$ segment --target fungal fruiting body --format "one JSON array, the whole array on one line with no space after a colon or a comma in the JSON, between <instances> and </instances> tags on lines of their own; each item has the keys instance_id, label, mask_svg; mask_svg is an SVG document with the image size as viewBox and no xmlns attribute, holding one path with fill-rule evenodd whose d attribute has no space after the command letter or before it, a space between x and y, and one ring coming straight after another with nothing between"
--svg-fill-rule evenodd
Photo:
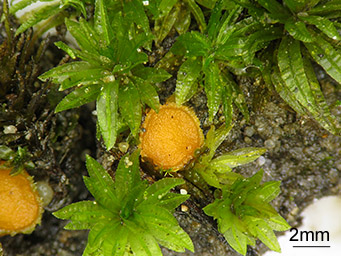
<instances>
[{"instance_id":1,"label":"fungal fruiting body","mask_svg":"<svg viewBox=\"0 0 341 256\"><path fill-rule=\"evenodd\" d=\"M43 210L39 195L35 188L32 177L25 171L23 171L19 174L13 176L10 174L11 170L10 168L0 169L0 236L7 235L14 235L18 233L23 233L27 234L32 232L36 225L40 223Z\"/></svg>"},{"instance_id":2,"label":"fungal fruiting body","mask_svg":"<svg viewBox=\"0 0 341 256\"><path fill-rule=\"evenodd\" d=\"M204 139L203 133L200 127L200 123L196 115L190 108L183 106L177 106L174 102L160 106L158 114L153 110L149 111L142 126L142 130L140 134L140 141L141 155L143 159L147 159L153 163L158 168L165 170L169 170L176 171L184 167L194 156L194 152L203 145Z\"/></svg>"}]
</instances>

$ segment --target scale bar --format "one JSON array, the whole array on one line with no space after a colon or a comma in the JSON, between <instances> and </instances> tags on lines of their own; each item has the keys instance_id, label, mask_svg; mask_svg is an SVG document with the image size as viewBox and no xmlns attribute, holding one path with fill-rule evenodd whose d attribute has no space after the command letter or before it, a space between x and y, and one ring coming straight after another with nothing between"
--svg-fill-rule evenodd
<instances>
[{"instance_id":1,"label":"scale bar","mask_svg":"<svg viewBox=\"0 0 341 256\"><path fill-rule=\"evenodd\" d=\"M295 248L329 248L332 246L308 246L310 245L306 246L302 245L303 246L292 246Z\"/></svg>"}]
</instances>

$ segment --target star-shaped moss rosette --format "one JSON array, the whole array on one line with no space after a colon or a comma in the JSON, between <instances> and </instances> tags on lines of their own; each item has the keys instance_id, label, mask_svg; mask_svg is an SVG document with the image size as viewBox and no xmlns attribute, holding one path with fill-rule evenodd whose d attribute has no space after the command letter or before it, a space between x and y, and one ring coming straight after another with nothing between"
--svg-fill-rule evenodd
<instances>
[{"instance_id":1,"label":"star-shaped moss rosette","mask_svg":"<svg viewBox=\"0 0 341 256\"><path fill-rule=\"evenodd\" d=\"M97 161L87 156L86 164L90 177L84 177L84 181L88 189L94 197L96 201L84 201L71 204L53 214L60 219L69 219L70 221L64 228L73 230L90 229L87 245L83 255L126 255L130 253L137 255L145 255L162 256L159 244L177 252L182 252L186 250L195 251L190 237L181 229L171 212L190 196L173 193L168 191L176 186L184 183L183 179L165 178L149 186L146 181L141 181L139 170L139 155L137 151L130 156L124 156L119 163L115 176L115 181Z\"/></svg>"},{"instance_id":2,"label":"star-shaped moss rosette","mask_svg":"<svg viewBox=\"0 0 341 256\"><path fill-rule=\"evenodd\" d=\"M247 250L247 245L254 246L257 238L259 239L273 251L280 252L280 247L273 230L282 231L288 230L290 226L276 211L269 203L280 193L280 181L272 181L260 184L263 174L262 169L253 176L247 179L239 178L230 186L224 186L216 198L214 202L208 205L203 209L206 214L213 217L217 220L219 232L221 232L231 247L241 254L245 255Z\"/></svg>"},{"instance_id":3,"label":"star-shaped moss rosette","mask_svg":"<svg viewBox=\"0 0 341 256\"><path fill-rule=\"evenodd\" d=\"M117 136L122 130L129 128L133 136L137 137L139 131L142 115L142 107L147 105L157 111L159 106L159 97L154 85L171 77L165 70L144 66L148 61L148 56L142 49L144 45L150 41L150 36L136 29L134 24L120 12L109 19L106 6L103 0L96 0L93 20L87 20L80 18L78 22L67 18L65 22L67 29L76 40L80 49L74 49L62 42L56 42L57 47L67 52L74 59L78 58L82 60L61 65L48 71L39 77L43 82L50 78L52 82L60 84L60 91L68 90L69 92L56 107L55 112L79 107L89 102L96 101L97 118L100 131L107 149L111 149L115 144Z\"/></svg>"}]
</instances>

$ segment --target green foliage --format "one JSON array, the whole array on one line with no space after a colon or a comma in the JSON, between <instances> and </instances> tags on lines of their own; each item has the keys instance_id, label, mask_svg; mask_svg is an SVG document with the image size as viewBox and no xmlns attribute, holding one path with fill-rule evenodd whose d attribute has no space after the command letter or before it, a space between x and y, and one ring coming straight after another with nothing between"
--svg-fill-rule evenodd
<instances>
[{"instance_id":1,"label":"green foliage","mask_svg":"<svg viewBox=\"0 0 341 256\"><path fill-rule=\"evenodd\" d=\"M75 87L56 107L56 112L78 107L86 103L96 100L98 122L107 150L113 147L120 129L124 126L128 126L135 138L138 134L142 113L142 107L145 103L157 111L159 104L158 95L152 84L168 79L170 75L165 71L144 66L143 63L148 61L147 55L140 48L151 39L147 35L136 30L134 24L131 24L129 19L124 18L119 12L112 23L108 19L107 11L102 0L97 0L96 4L95 13L93 22L88 22L81 18L78 23L69 19L65 21L67 28L76 40L81 50L74 49L61 42L55 44L74 58L79 58L83 60L61 65L41 75L40 79L46 81L49 77L54 82L60 84L60 91Z\"/></svg>"},{"instance_id":2,"label":"green foliage","mask_svg":"<svg viewBox=\"0 0 341 256\"><path fill-rule=\"evenodd\" d=\"M166 37L173 28L177 31L179 35L183 34L189 29L191 22L191 14L196 21L201 32L205 31L207 26L205 20L204 14L202 10L198 4L210 9L214 7L216 0L158 0L158 7L153 9L153 12L155 20L154 32L156 36L156 42L159 43Z\"/></svg>"},{"instance_id":3,"label":"green foliage","mask_svg":"<svg viewBox=\"0 0 341 256\"><path fill-rule=\"evenodd\" d=\"M15 175L20 173L21 172L26 168L34 168L35 166L33 162L31 160L31 155L27 150L26 148L18 147L17 151L14 151L10 148L4 145L0 145L0 160L4 160L5 161L0 161L0 167L11 168L11 175Z\"/></svg>"},{"instance_id":4,"label":"green foliage","mask_svg":"<svg viewBox=\"0 0 341 256\"><path fill-rule=\"evenodd\" d=\"M150 185L140 179L139 168L139 155L136 151L132 156L123 156L117 168L114 181L102 166L91 157L87 156L86 164L90 177L84 177L84 181L88 189L94 197L96 201L82 201L69 205L53 214L58 218L71 220L64 228L72 230L90 229L87 245L83 255L152 255L162 255L159 244L177 252L182 252L186 249L194 251L192 242L188 235L181 229L171 212L190 196L172 193L168 191L176 186L185 183L182 179L165 178Z\"/></svg>"},{"instance_id":5,"label":"green foliage","mask_svg":"<svg viewBox=\"0 0 341 256\"><path fill-rule=\"evenodd\" d=\"M49 29L58 25L64 22L64 18L71 15L69 7L73 7L74 14L78 16L81 12L85 18L86 16L86 10L85 8L86 4L93 3L93 0L60 0L56 1L52 0L44 0L43 4L27 13L22 17L22 22L21 26L17 29L16 34L17 35L23 32L29 28L39 24L40 35ZM39 1L37 0L22 0L11 6L9 10L11 14L15 14L19 11Z\"/></svg>"},{"instance_id":6,"label":"green foliage","mask_svg":"<svg viewBox=\"0 0 341 256\"><path fill-rule=\"evenodd\" d=\"M232 103L236 105L248 120L248 113L244 97L239 88L234 81L232 75L244 75L255 76L262 75L267 85L273 86L284 100L301 115L314 117L326 130L336 134L340 132L338 126L336 118L330 112L313 69L312 62L319 64L336 82L340 83L341 66L340 49L338 45L341 38L337 29L341 25L336 18L340 18L340 6L334 1L286 1L282 4L276 0L268 1L225 1L218 1L211 13L207 27L204 33L192 31L180 36L171 50L174 54L182 56L186 58L179 70L176 91L176 102L182 104L192 97L198 89L202 85L206 93L209 112L210 122L221 106L228 126L231 121L233 108Z\"/></svg>"},{"instance_id":7,"label":"green foliage","mask_svg":"<svg viewBox=\"0 0 341 256\"><path fill-rule=\"evenodd\" d=\"M283 219L269 203L280 193L280 181L272 181L260 184L264 172L261 170L251 177L246 179L240 178L235 181L231 186L223 186L221 189L221 195L216 198L214 202L208 205L203 209L206 214L213 217L218 221L218 228L232 248L243 255L247 253L247 245L255 246L255 238L259 239L273 251L280 252L280 247L273 230L282 231L288 230L290 227L287 222Z\"/></svg>"},{"instance_id":8,"label":"green foliage","mask_svg":"<svg viewBox=\"0 0 341 256\"><path fill-rule=\"evenodd\" d=\"M39 32L65 22L67 29L76 40L79 48L75 49L60 41L55 45L76 60L51 69L39 77L44 81L49 80L60 85L59 89L68 93L56 107L55 113L76 107L96 100L98 127L108 151L114 146L119 133L129 128L133 138L138 138L143 109L147 105L158 112L159 96L153 85L171 77L165 70L151 67L146 51L158 46L174 28L179 35L170 52L176 55L172 60L180 60L175 92L176 103L182 105L201 89L207 94L208 120L212 123L219 110L223 113L226 123L216 130L213 125L207 134L204 147L193 168L209 185L215 188L216 201L204 208L205 213L217 219L219 230L234 249L245 256L247 245L254 245L257 237L272 250L281 251L273 230L284 231L290 226L269 204L279 193L280 182L273 181L261 184L262 171L249 178L233 172L232 168L249 163L265 153L265 148L243 148L214 157L217 149L226 138L233 125L233 110L235 105L248 121L249 115L245 97L236 81L237 76L262 77L267 85L273 86L282 98L301 115L314 117L325 129L338 134L337 124L323 96L313 65L318 64L337 82L341 82L340 36L338 32L341 6L338 1L250 0L157 0L153 1L129 0L47 0L42 7L33 10L18 29L17 34L37 24ZM114 180L95 159L87 157L87 167L90 177L84 177L84 182L96 201L85 201L72 204L54 213L56 217L70 220L65 229L90 229L85 255L162 255L159 245L180 252L194 249L190 238L180 227L171 212L190 196L168 193L174 187L184 183L182 179L165 178L149 186L140 176L137 152L130 156L123 156L117 168ZM16 155L5 147L0 147L0 158L11 159L21 168L26 161L24 149L19 148ZM10 13L14 14L37 0L24 0L11 7ZM192 17L196 21L198 30L189 30ZM173 63L164 57L163 61L174 69ZM93 13L87 13L86 5L93 7Z\"/></svg>"},{"instance_id":9,"label":"green foliage","mask_svg":"<svg viewBox=\"0 0 341 256\"><path fill-rule=\"evenodd\" d=\"M335 134L341 133L338 122L331 114L322 92L313 67L313 62L319 64L336 82L341 83L341 54L339 44L341 37L337 29L340 25L339 21L341 8L337 1L286 1L282 4L275 0L269 1L257 0L258 4L248 0L237 2L242 6L248 9L252 17L254 24L259 23L263 26L263 32L255 31L248 35L246 40L253 39L258 42L266 39L269 43L251 49L256 50L243 54L245 58L251 60L250 65L258 66L267 84L273 85L281 97L294 109L302 115L314 117L325 129ZM278 34L279 37L268 38L264 34Z\"/></svg>"},{"instance_id":10,"label":"green foliage","mask_svg":"<svg viewBox=\"0 0 341 256\"><path fill-rule=\"evenodd\" d=\"M185 56L186 60L182 64L178 73L175 96L177 104L182 104L191 98L197 91L199 87L198 84L203 86L207 97L207 103L209 115L209 121L212 122L215 115L222 106L227 126L232 122L233 102L241 111L248 121L249 116L244 97L234 80L229 70L225 67L230 66L237 74L244 65L240 65L238 57L241 41L247 31L243 34L237 33L232 37L232 32L244 24L235 23L242 10L242 8L233 4L229 5L230 10L224 10L226 9L222 1L218 1L211 14L205 33L200 33L196 31L192 31L180 36L174 45L171 50L174 54Z\"/></svg>"},{"instance_id":11,"label":"green foliage","mask_svg":"<svg viewBox=\"0 0 341 256\"><path fill-rule=\"evenodd\" d=\"M266 148L256 148L252 147L244 148L225 153L213 159L215 153L217 149L220 145L225 139L232 127L233 126L228 127L223 124L217 131L213 125L206 135L205 146L209 152L201 156L198 162L194 165L193 169L197 171L209 185L217 188L221 188L227 184L231 184L238 178L243 177L237 173L231 172L233 168L245 164L249 163L253 161L266 152Z\"/></svg>"}]
</instances>

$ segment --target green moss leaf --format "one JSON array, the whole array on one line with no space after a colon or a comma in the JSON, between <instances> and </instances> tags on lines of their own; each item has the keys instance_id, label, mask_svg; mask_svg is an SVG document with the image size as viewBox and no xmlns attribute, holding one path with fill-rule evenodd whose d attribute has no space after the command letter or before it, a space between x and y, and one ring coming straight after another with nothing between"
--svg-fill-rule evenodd
<instances>
[{"instance_id":1,"label":"green moss leaf","mask_svg":"<svg viewBox=\"0 0 341 256\"><path fill-rule=\"evenodd\" d=\"M21 10L34 3L38 1L39 0L22 0L10 6L9 12L10 14L14 14L19 10Z\"/></svg>"},{"instance_id":2,"label":"green moss leaf","mask_svg":"<svg viewBox=\"0 0 341 256\"><path fill-rule=\"evenodd\" d=\"M239 253L243 255L246 255L248 240L246 235L244 234L233 224L232 227L223 234L229 245Z\"/></svg>"},{"instance_id":3,"label":"green moss leaf","mask_svg":"<svg viewBox=\"0 0 341 256\"><path fill-rule=\"evenodd\" d=\"M334 46L326 40L320 35L314 33L314 42L305 44L310 54L317 63L322 66L323 69L333 78L339 83L341 83L341 57L340 50Z\"/></svg>"},{"instance_id":4,"label":"green moss leaf","mask_svg":"<svg viewBox=\"0 0 341 256\"><path fill-rule=\"evenodd\" d=\"M305 42L311 42L313 41L313 37L312 36L308 30L304 22L299 20L297 21L296 22L293 18L288 20L285 23L285 28L291 36L297 40Z\"/></svg>"},{"instance_id":5,"label":"green moss leaf","mask_svg":"<svg viewBox=\"0 0 341 256\"><path fill-rule=\"evenodd\" d=\"M126 246L128 235L127 230L118 222L107 222L109 223L103 222L98 222L95 226L91 228L90 232L89 232L87 245L83 253L84 256L99 255L111 255L114 251L118 255L123 255L126 251Z\"/></svg>"},{"instance_id":6,"label":"green moss leaf","mask_svg":"<svg viewBox=\"0 0 341 256\"><path fill-rule=\"evenodd\" d=\"M316 112L312 112L313 117L327 130L334 134L336 134L341 131L339 131L336 127L338 127L336 125L338 121L336 117L331 114L329 108L322 92L313 67L311 61L310 61L307 57L303 58L305 68L308 79L309 84L314 98L317 109L317 114Z\"/></svg>"},{"instance_id":7,"label":"green moss leaf","mask_svg":"<svg viewBox=\"0 0 341 256\"><path fill-rule=\"evenodd\" d=\"M177 78L175 95L177 104L181 105L187 101L194 95L196 91L195 88L197 85L196 81L199 77L201 73L202 67L202 62L201 58L193 57L192 58L188 58L181 66L177 74Z\"/></svg>"},{"instance_id":8,"label":"green moss leaf","mask_svg":"<svg viewBox=\"0 0 341 256\"><path fill-rule=\"evenodd\" d=\"M143 79L144 80L148 83L152 83L153 84L162 82L172 77L169 73L164 70L160 68L156 68L146 67L142 65L140 65L135 67L131 70L135 77L136 76Z\"/></svg>"},{"instance_id":9,"label":"green moss leaf","mask_svg":"<svg viewBox=\"0 0 341 256\"><path fill-rule=\"evenodd\" d=\"M291 16L291 15L288 9L283 6L282 4L275 0L257 0L257 2L267 10L270 12L270 16L275 19L277 19L281 21L285 20L289 17Z\"/></svg>"},{"instance_id":10,"label":"green moss leaf","mask_svg":"<svg viewBox=\"0 0 341 256\"><path fill-rule=\"evenodd\" d=\"M76 59L77 57L77 55L78 51L72 48L66 44L60 41L58 42L55 43L55 44L58 48L59 49L60 49L66 52L72 59Z\"/></svg>"},{"instance_id":11,"label":"green moss leaf","mask_svg":"<svg viewBox=\"0 0 341 256\"><path fill-rule=\"evenodd\" d=\"M0 159L5 160L9 160L13 158L14 158L15 154L15 152L10 148L4 145L0 145ZM0 166L4 165L3 164L2 162Z\"/></svg>"},{"instance_id":12,"label":"green moss leaf","mask_svg":"<svg viewBox=\"0 0 341 256\"><path fill-rule=\"evenodd\" d=\"M206 24L204 15L202 11L198 5L196 4L195 0L185 0L185 3L186 1L190 10L197 22L199 27L200 31L203 32L205 31L207 26Z\"/></svg>"},{"instance_id":13,"label":"green moss leaf","mask_svg":"<svg viewBox=\"0 0 341 256\"><path fill-rule=\"evenodd\" d=\"M178 12L178 16L175 21L174 26L174 27L178 33L180 35L184 34L189 29L191 22L191 13L187 6L177 5L177 8L181 8L181 11Z\"/></svg>"},{"instance_id":14,"label":"green moss leaf","mask_svg":"<svg viewBox=\"0 0 341 256\"><path fill-rule=\"evenodd\" d=\"M223 5L222 1L218 1L214 7L211 13L208 23L207 30L207 34L211 42L212 41L217 37L218 32L220 28L218 24L219 24L220 18L221 18Z\"/></svg>"},{"instance_id":15,"label":"green moss leaf","mask_svg":"<svg viewBox=\"0 0 341 256\"><path fill-rule=\"evenodd\" d=\"M298 100L297 102L294 92L290 90L282 78L279 69L276 67L271 75L271 80L276 90L283 99L298 113L304 116L304 115L308 115L308 113L306 109L302 106Z\"/></svg>"},{"instance_id":16,"label":"green moss leaf","mask_svg":"<svg viewBox=\"0 0 341 256\"><path fill-rule=\"evenodd\" d=\"M298 17L309 24L315 25L315 26L329 37L334 40L341 40L341 37L339 33L334 25L334 23L328 19L324 17L319 16L315 16L311 15L312 16L306 16L302 15Z\"/></svg>"},{"instance_id":17,"label":"green moss leaf","mask_svg":"<svg viewBox=\"0 0 341 256\"><path fill-rule=\"evenodd\" d=\"M277 252L281 252L281 249L276 237L271 227L264 220L250 217L247 221L249 230L257 237L267 246L272 250Z\"/></svg>"},{"instance_id":18,"label":"green moss leaf","mask_svg":"<svg viewBox=\"0 0 341 256\"><path fill-rule=\"evenodd\" d=\"M15 34L16 36L21 33L25 31L29 28L37 24L43 20L44 20L55 15L64 9L64 7L59 8L61 3L57 2L53 2L48 4L47 4L37 8L31 11L30 14L29 18L17 29Z\"/></svg>"},{"instance_id":19,"label":"green moss leaf","mask_svg":"<svg viewBox=\"0 0 341 256\"><path fill-rule=\"evenodd\" d=\"M217 149L226 138L231 129L232 129L233 125L228 126L224 125L221 126L217 129L212 125L206 136L205 145L209 150L209 154L208 152L207 157L203 157L203 160L207 163L212 159Z\"/></svg>"},{"instance_id":20,"label":"green moss leaf","mask_svg":"<svg viewBox=\"0 0 341 256\"><path fill-rule=\"evenodd\" d=\"M295 96L298 101L305 107L314 106L314 101L307 78L305 72L299 42L289 37L284 37L281 42L278 52L278 64L281 74L283 80L288 88Z\"/></svg>"},{"instance_id":21,"label":"green moss leaf","mask_svg":"<svg viewBox=\"0 0 341 256\"><path fill-rule=\"evenodd\" d=\"M159 202L159 205L171 211L177 207L182 203L189 199L190 195L182 195L173 193L169 193L163 196L162 197Z\"/></svg>"},{"instance_id":22,"label":"green moss leaf","mask_svg":"<svg viewBox=\"0 0 341 256\"><path fill-rule=\"evenodd\" d=\"M128 83L121 86L119 90L118 101L120 112L124 120L128 125L130 129L133 136L135 136L138 134L142 115L141 105L140 101L140 97L137 89L133 82L128 80L129 82Z\"/></svg>"},{"instance_id":23,"label":"green moss leaf","mask_svg":"<svg viewBox=\"0 0 341 256\"><path fill-rule=\"evenodd\" d=\"M196 0L196 2L197 2L201 5L209 9L211 9L216 5L214 4L218 1L214 0Z\"/></svg>"},{"instance_id":24,"label":"green moss leaf","mask_svg":"<svg viewBox=\"0 0 341 256\"><path fill-rule=\"evenodd\" d=\"M234 24L241 13L243 9L239 6L235 6L229 13L227 17L225 13L225 17L226 16L225 20L223 20L219 23L221 24L220 27L219 31L215 40L217 45L223 44L227 43L226 42L236 29L237 28ZM224 15L223 18L224 19Z\"/></svg>"},{"instance_id":25,"label":"green moss leaf","mask_svg":"<svg viewBox=\"0 0 341 256\"><path fill-rule=\"evenodd\" d=\"M281 78L278 77L276 71L273 73L272 78L276 89L285 100L299 113L305 115L311 115L325 128L333 133L337 133L338 132L335 126L336 120L331 115L322 93L314 71L309 60L305 57L302 56L300 43L289 38L283 38L278 51L278 63L280 70ZM335 58L330 57L332 56L322 56L324 63L333 74L337 76L339 68L337 64L338 56L334 50ZM311 54L314 54L315 58L320 58L316 52L320 48L316 48L316 43L306 43L307 48ZM326 40L324 47L328 47L328 43ZM328 63L330 60L332 64Z\"/></svg>"},{"instance_id":26,"label":"green moss leaf","mask_svg":"<svg viewBox=\"0 0 341 256\"><path fill-rule=\"evenodd\" d=\"M87 103L94 101L100 93L101 87L101 85L96 84L94 85L83 86L74 90L66 96L63 99L57 106L55 110L55 114L56 113L66 110L79 107Z\"/></svg>"},{"instance_id":27,"label":"green moss leaf","mask_svg":"<svg viewBox=\"0 0 341 256\"><path fill-rule=\"evenodd\" d=\"M77 42L82 51L98 54L99 47L98 46L99 37L97 33L93 27L87 22L83 19L82 18L77 22L67 19L65 22L66 25L68 30L75 39Z\"/></svg>"},{"instance_id":28,"label":"green moss leaf","mask_svg":"<svg viewBox=\"0 0 341 256\"><path fill-rule=\"evenodd\" d=\"M74 230L89 229L93 227L97 223L97 219L108 219L108 221L114 219L115 217L111 212L103 208L95 202L91 201L82 201L67 206L60 210L53 213L54 216L60 219L69 219L70 221L65 227L65 229Z\"/></svg>"},{"instance_id":29,"label":"green moss leaf","mask_svg":"<svg viewBox=\"0 0 341 256\"><path fill-rule=\"evenodd\" d=\"M306 2L308 2L303 0L298 1L294 0L285 0L283 1L288 8L289 6L289 9L295 13L299 12L300 11L306 7Z\"/></svg>"},{"instance_id":30,"label":"green moss leaf","mask_svg":"<svg viewBox=\"0 0 341 256\"><path fill-rule=\"evenodd\" d=\"M171 50L174 54L181 55L185 55L189 57L197 57L204 56L208 55L208 54L210 50L210 45L207 39L204 35L196 31L191 31L191 32L181 35L171 49Z\"/></svg>"},{"instance_id":31,"label":"green moss leaf","mask_svg":"<svg viewBox=\"0 0 341 256\"><path fill-rule=\"evenodd\" d=\"M118 121L118 92L119 82L116 80L108 83L104 86L102 91L97 100L97 105L96 107L97 111L97 115L98 121L103 139L107 149L111 149L114 145L116 141L118 126L117 127Z\"/></svg>"},{"instance_id":32,"label":"green moss leaf","mask_svg":"<svg viewBox=\"0 0 341 256\"><path fill-rule=\"evenodd\" d=\"M220 70L217 64L215 63L211 63L211 64L205 71L204 69L205 77L205 90L207 98L207 103L209 116L209 120L211 123L220 106L221 102L221 100L222 82L220 76Z\"/></svg>"},{"instance_id":33,"label":"green moss leaf","mask_svg":"<svg viewBox=\"0 0 341 256\"><path fill-rule=\"evenodd\" d=\"M169 178L165 178L161 180L154 183L145 191L144 196L144 200L141 205L145 205L147 204L152 205L157 203L164 199L162 198L167 195L170 189L174 188L175 186L183 184L185 182L181 179Z\"/></svg>"},{"instance_id":34,"label":"green moss leaf","mask_svg":"<svg viewBox=\"0 0 341 256\"><path fill-rule=\"evenodd\" d=\"M145 256L154 255L158 256L162 256L161 250L154 236L149 233L147 233L137 227L133 227L133 223L130 223L127 225L130 230L129 242L132 250L135 252L138 252L138 255Z\"/></svg>"},{"instance_id":35,"label":"green moss leaf","mask_svg":"<svg viewBox=\"0 0 341 256\"><path fill-rule=\"evenodd\" d=\"M258 188L256 192L255 192L257 199L259 199L263 201L268 203L269 202L276 198L280 192L280 181L269 181L271 182L267 182Z\"/></svg>"},{"instance_id":36,"label":"green moss leaf","mask_svg":"<svg viewBox=\"0 0 341 256\"><path fill-rule=\"evenodd\" d=\"M103 41L103 46L107 46L110 42L113 35L108 18L106 6L104 2L104 0L96 0L95 3L94 25L94 27L98 34L102 37Z\"/></svg>"},{"instance_id":37,"label":"green moss leaf","mask_svg":"<svg viewBox=\"0 0 341 256\"><path fill-rule=\"evenodd\" d=\"M59 66L48 71L38 78L45 81L50 77L54 83L61 84L59 90L62 91L69 88L80 85L86 85L99 84L101 80L99 80L104 78L102 73L103 69L100 67L94 66L88 63L88 62L81 61L75 62L67 63L63 65ZM88 87L90 91L93 87Z\"/></svg>"},{"instance_id":38,"label":"green moss leaf","mask_svg":"<svg viewBox=\"0 0 341 256\"><path fill-rule=\"evenodd\" d=\"M172 9L175 4L176 4L177 0L161 0L159 5L158 8L160 15L160 16L164 16L168 14Z\"/></svg>"},{"instance_id":39,"label":"green moss leaf","mask_svg":"<svg viewBox=\"0 0 341 256\"><path fill-rule=\"evenodd\" d=\"M227 92L228 92L226 97L232 97L233 102L238 108L243 115L246 120L249 121L249 115L248 106L247 106L245 97L238 84L232 79L231 74L226 72L221 72L221 77L224 83L225 83L225 87L228 87Z\"/></svg>"},{"instance_id":40,"label":"green moss leaf","mask_svg":"<svg viewBox=\"0 0 341 256\"><path fill-rule=\"evenodd\" d=\"M332 14L337 13L341 10L341 3L337 0L332 0L330 1L325 2L323 1L319 1L320 3L318 4L313 8L309 10L308 11L309 14L325 16L329 16L330 15L335 16ZM338 14L337 16L339 16Z\"/></svg>"},{"instance_id":41,"label":"green moss leaf","mask_svg":"<svg viewBox=\"0 0 341 256\"><path fill-rule=\"evenodd\" d=\"M154 235L158 243L178 252L184 252L186 248L193 252L194 248L193 244L189 236L177 225L175 225L177 222L173 215L168 211L163 208L151 205L147 205L141 204L137 209L140 213L142 220L148 228Z\"/></svg>"},{"instance_id":42,"label":"green moss leaf","mask_svg":"<svg viewBox=\"0 0 341 256\"><path fill-rule=\"evenodd\" d=\"M123 6L123 10L126 16L126 19L133 22L137 25L140 26L147 35L151 34L149 22L148 18L145 12L144 11L144 7L142 2L138 0L134 0L130 1L125 1Z\"/></svg>"},{"instance_id":43,"label":"green moss leaf","mask_svg":"<svg viewBox=\"0 0 341 256\"><path fill-rule=\"evenodd\" d=\"M84 181L90 193L95 197L97 202L103 206L108 209L117 210L117 208L119 203L118 198L115 191L113 187L114 183L111 177L103 167L95 160L89 156L87 156L86 161L86 166L88 170L90 177L84 177Z\"/></svg>"},{"instance_id":44,"label":"green moss leaf","mask_svg":"<svg viewBox=\"0 0 341 256\"><path fill-rule=\"evenodd\" d=\"M134 82L139 93L140 97L142 103L146 104L157 112L158 112L160 103L159 102L159 97L157 92L155 88L150 84L148 80L147 81L139 78L137 77L134 78Z\"/></svg>"},{"instance_id":45,"label":"green moss leaf","mask_svg":"<svg viewBox=\"0 0 341 256\"><path fill-rule=\"evenodd\" d=\"M251 148L244 148L233 151L222 155L214 159L210 162L209 166L214 169L221 173L223 173L229 171L233 168L237 166L249 163L253 161L266 152L266 148L255 148L249 147Z\"/></svg>"},{"instance_id":46,"label":"green moss leaf","mask_svg":"<svg viewBox=\"0 0 341 256\"><path fill-rule=\"evenodd\" d=\"M173 27L180 13L180 9L179 7L175 7L163 17L158 18L155 22L154 30L156 35L156 41L158 44L162 42L163 40L169 33Z\"/></svg>"},{"instance_id":47,"label":"green moss leaf","mask_svg":"<svg viewBox=\"0 0 341 256\"><path fill-rule=\"evenodd\" d=\"M200 161L193 167L195 171L199 173L202 178L210 185L217 188L221 188L225 185L234 183L235 195L237 198L243 191L245 196L249 191L244 190L248 185L241 182L242 176L236 173L230 172L234 167L253 161L266 151L264 148L244 148L224 154L212 160L217 148L225 139L228 133L231 129L233 125L228 126L222 125L217 131L213 125L206 135L205 146L209 149L208 153L201 156ZM254 183L258 186L262 176L261 172L260 172L249 181L249 183ZM240 196L241 201L238 203L242 203L245 197ZM239 179L239 183L235 181Z\"/></svg>"},{"instance_id":48,"label":"green moss leaf","mask_svg":"<svg viewBox=\"0 0 341 256\"><path fill-rule=\"evenodd\" d=\"M84 17L87 17L87 14L85 6L87 4L92 4L96 1L92 0L64 0L62 1L64 5L71 6L77 10L77 11L81 12Z\"/></svg>"},{"instance_id":49,"label":"green moss leaf","mask_svg":"<svg viewBox=\"0 0 341 256\"><path fill-rule=\"evenodd\" d=\"M253 61L256 56L254 55L260 50L266 48L269 44L271 42L282 37L283 35L283 29L280 27L268 26L270 27L264 27L248 36L244 46L245 52L245 54L243 54L243 58L245 62L246 65L250 65L253 64Z\"/></svg>"},{"instance_id":50,"label":"green moss leaf","mask_svg":"<svg viewBox=\"0 0 341 256\"><path fill-rule=\"evenodd\" d=\"M117 168L115 178L115 188L118 199L121 201L127 196L134 187L135 187L142 183L139 173L138 163L139 159L139 154L135 153L130 156L129 155L123 156Z\"/></svg>"},{"instance_id":51,"label":"green moss leaf","mask_svg":"<svg viewBox=\"0 0 341 256\"><path fill-rule=\"evenodd\" d=\"M272 218L266 220L268 224L273 230L280 231L285 231L291 228L291 226L287 223L285 219L279 215L278 215L271 217Z\"/></svg>"}]
</instances>

